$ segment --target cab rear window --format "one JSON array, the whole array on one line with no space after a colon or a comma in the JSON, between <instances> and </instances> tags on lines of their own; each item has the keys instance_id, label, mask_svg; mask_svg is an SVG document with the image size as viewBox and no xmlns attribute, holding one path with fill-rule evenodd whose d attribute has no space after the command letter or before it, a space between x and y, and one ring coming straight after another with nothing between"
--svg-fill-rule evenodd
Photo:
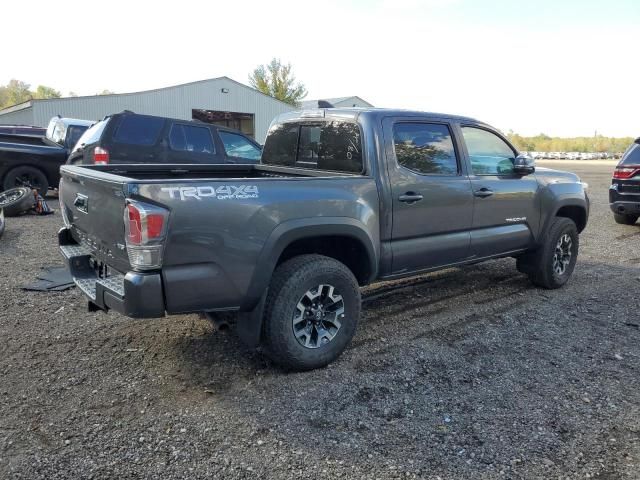
<instances>
[{"instance_id":1,"label":"cab rear window","mask_svg":"<svg viewBox=\"0 0 640 480\"><path fill-rule=\"evenodd\" d=\"M266 164L354 173L363 173L362 145L360 129L357 124L347 122L331 121L314 123L287 123L276 125L270 130L265 143L262 156L262 162Z\"/></svg>"}]
</instances>

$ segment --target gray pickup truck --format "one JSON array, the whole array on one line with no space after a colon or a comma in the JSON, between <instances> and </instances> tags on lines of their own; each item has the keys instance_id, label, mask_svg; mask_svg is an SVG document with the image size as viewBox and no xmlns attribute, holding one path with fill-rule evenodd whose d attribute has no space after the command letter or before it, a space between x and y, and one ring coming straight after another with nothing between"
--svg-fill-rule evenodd
<instances>
[{"instance_id":1,"label":"gray pickup truck","mask_svg":"<svg viewBox=\"0 0 640 480\"><path fill-rule=\"evenodd\" d=\"M194 312L236 312L239 335L252 346L261 342L272 359L286 368L301 370L319 368L337 358L353 337L361 311L360 285L503 257L516 257L516 267L541 288L558 288L568 281L577 260L579 235L586 225L590 208L585 186L575 174L534 167L532 159L522 155L494 128L470 118L438 114L378 109L320 109L286 114L274 119L266 140L260 165L128 165L62 166L60 201L65 226L59 233L60 249L91 309L114 310L135 318Z\"/></svg>"}]
</instances>

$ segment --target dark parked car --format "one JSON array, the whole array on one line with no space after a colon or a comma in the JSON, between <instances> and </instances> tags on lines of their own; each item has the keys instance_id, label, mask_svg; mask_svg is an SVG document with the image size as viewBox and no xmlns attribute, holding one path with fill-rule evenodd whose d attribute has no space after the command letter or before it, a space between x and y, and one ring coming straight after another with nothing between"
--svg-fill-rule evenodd
<instances>
[{"instance_id":1,"label":"dark parked car","mask_svg":"<svg viewBox=\"0 0 640 480\"><path fill-rule=\"evenodd\" d=\"M91 308L113 309L131 317L156 317L166 313L238 311L238 332L251 344L262 340L272 359L291 369L309 369L328 364L344 350L355 332L361 309L359 287L378 280L396 279L430 271L502 257L517 257L517 267L538 287L559 288L569 280L577 260L580 232L585 228L590 208L584 185L575 174L535 167L531 158L520 155L500 132L472 118L395 110L328 109L288 113L276 119L270 128L260 165L138 165L63 166L60 196L65 228L59 232L60 248L78 285L89 298Z\"/></svg>"},{"instance_id":2,"label":"dark parked car","mask_svg":"<svg viewBox=\"0 0 640 480\"><path fill-rule=\"evenodd\" d=\"M83 135L69 157L67 164L88 164L177 163L200 164L255 163L259 160L261 153L261 146L252 139L238 131L211 124L146 115L126 111L121 113L111 115L96 124Z\"/></svg>"},{"instance_id":3,"label":"dark parked car","mask_svg":"<svg viewBox=\"0 0 640 480\"><path fill-rule=\"evenodd\" d=\"M49 187L57 188L60 177L59 167L65 163L69 153L79 138L93 123L92 121L55 117L52 118L46 131L46 136L36 136L21 134L0 134L0 184L1 190L8 190L15 187L28 186L38 189L41 195L45 195Z\"/></svg>"},{"instance_id":4,"label":"dark parked car","mask_svg":"<svg viewBox=\"0 0 640 480\"><path fill-rule=\"evenodd\" d=\"M46 128L42 127L33 126L25 125L0 125L0 134L12 134L16 135L39 136L44 136L46 133Z\"/></svg>"},{"instance_id":5,"label":"dark parked car","mask_svg":"<svg viewBox=\"0 0 640 480\"><path fill-rule=\"evenodd\" d=\"M611 186L609 192L610 207L614 215L614 218L617 223L630 225L635 224L640 216L640 137L625 151L614 172Z\"/></svg>"}]
</instances>

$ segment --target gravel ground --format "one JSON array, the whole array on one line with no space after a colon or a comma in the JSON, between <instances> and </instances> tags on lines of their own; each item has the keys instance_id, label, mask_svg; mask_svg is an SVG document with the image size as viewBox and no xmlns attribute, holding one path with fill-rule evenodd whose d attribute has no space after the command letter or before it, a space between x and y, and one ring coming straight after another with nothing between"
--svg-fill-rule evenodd
<instances>
[{"instance_id":1,"label":"gravel ground","mask_svg":"<svg viewBox=\"0 0 640 480\"><path fill-rule=\"evenodd\" d=\"M300 374L283 373L258 353L243 348L234 332L218 332L195 314L155 320L132 320L116 314L87 313L85 300L76 289L60 293L24 293L19 286L32 280L43 265L59 264L55 233L61 221L59 215L10 219L0 245L0 478L276 478L423 478L430 479L557 478L640 479L640 316L637 311L640 286L640 226L615 225L607 206L607 191L612 165L539 162L576 171L591 185L592 210L589 226L581 237L581 254L571 283L561 290L545 291L531 286L511 258L402 281L394 290L382 285L368 289L361 325L351 346L339 360L325 369Z\"/></svg>"}]
</instances>

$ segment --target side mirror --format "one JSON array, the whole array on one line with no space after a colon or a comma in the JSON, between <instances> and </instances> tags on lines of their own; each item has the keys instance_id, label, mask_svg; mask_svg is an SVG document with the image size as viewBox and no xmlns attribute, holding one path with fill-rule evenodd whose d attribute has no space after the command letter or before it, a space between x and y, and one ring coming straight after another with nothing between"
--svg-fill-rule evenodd
<instances>
[{"instance_id":1,"label":"side mirror","mask_svg":"<svg viewBox=\"0 0 640 480\"><path fill-rule=\"evenodd\" d=\"M515 174L522 175L527 175L531 174L535 172L535 160L531 157L526 155L520 154L514 160L514 166L513 170Z\"/></svg>"}]
</instances>

